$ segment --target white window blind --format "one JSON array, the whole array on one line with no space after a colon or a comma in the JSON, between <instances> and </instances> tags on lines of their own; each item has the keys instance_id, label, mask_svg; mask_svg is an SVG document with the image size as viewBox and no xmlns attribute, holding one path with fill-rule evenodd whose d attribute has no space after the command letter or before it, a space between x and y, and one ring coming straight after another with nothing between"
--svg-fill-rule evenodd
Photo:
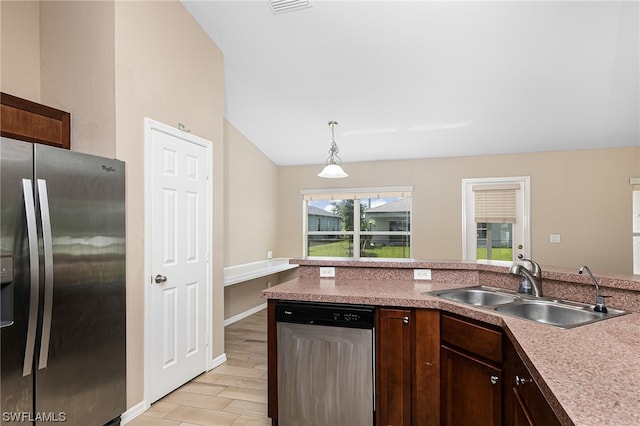
<instances>
[{"instance_id":1,"label":"white window blind","mask_svg":"<svg viewBox=\"0 0 640 426\"><path fill-rule=\"evenodd\" d=\"M516 191L520 189L519 184L490 184L486 185L474 185L472 188L475 198L475 223L516 223Z\"/></svg>"}]
</instances>

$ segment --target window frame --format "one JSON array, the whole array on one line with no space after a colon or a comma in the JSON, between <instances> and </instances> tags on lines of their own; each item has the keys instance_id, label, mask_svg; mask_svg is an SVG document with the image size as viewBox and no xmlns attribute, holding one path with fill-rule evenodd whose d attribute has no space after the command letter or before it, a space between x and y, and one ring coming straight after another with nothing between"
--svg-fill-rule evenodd
<instances>
[{"instance_id":1,"label":"window frame","mask_svg":"<svg viewBox=\"0 0 640 426\"><path fill-rule=\"evenodd\" d=\"M300 190L300 194L303 198L303 218L302 222L303 230L303 255L307 258L323 258L319 256L308 256L308 237L315 235L331 235L352 236L353 253L351 257L330 257L335 259L344 258L361 260L360 242L363 235L401 235L408 236L409 248L409 258L412 258L412 241L413 217L412 210L413 186L396 186L392 187L370 187L348 188L318 189L312 189ZM360 200L368 198L384 198L386 197L406 197L411 200L409 208L409 227L408 231L362 231L359 226L355 226L355 218L360 218L361 211L360 206L360 202L354 202L354 231L308 231L308 202L314 200L312 198L328 200Z\"/></svg>"},{"instance_id":2,"label":"window frame","mask_svg":"<svg viewBox=\"0 0 640 426\"><path fill-rule=\"evenodd\" d=\"M640 178L630 178L629 182L632 186L632 261L633 264L632 269L633 274L640 274Z\"/></svg>"},{"instance_id":3,"label":"window frame","mask_svg":"<svg viewBox=\"0 0 640 426\"><path fill-rule=\"evenodd\" d=\"M462 258L466 260L477 261L477 247L475 213L475 198L473 190L474 185L501 185L516 184L520 186L516 193L516 222L513 227L513 235L512 239L513 249L513 261L488 260L499 263L510 263L522 258L531 258L530 211L530 176L517 176L514 177L462 178Z\"/></svg>"}]
</instances>

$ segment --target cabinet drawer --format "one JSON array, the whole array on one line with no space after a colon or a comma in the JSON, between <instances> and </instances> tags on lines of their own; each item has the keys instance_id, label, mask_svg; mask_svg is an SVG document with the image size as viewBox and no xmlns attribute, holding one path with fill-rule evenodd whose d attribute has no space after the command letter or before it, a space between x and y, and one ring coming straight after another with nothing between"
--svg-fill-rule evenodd
<instances>
[{"instance_id":1,"label":"cabinet drawer","mask_svg":"<svg viewBox=\"0 0 640 426\"><path fill-rule=\"evenodd\" d=\"M502 333L498 331L473 323L469 322L447 315L441 315L441 341L445 342L472 353L498 363L502 363L503 358L502 353Z\"/></svg>"}]
</instances>

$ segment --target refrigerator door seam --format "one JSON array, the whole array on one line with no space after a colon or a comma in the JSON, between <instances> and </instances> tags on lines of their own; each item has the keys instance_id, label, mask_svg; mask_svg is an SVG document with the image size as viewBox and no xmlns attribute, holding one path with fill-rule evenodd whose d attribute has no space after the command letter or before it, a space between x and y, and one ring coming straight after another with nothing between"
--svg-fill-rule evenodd
<instances>
[{"instance_id":1,"label":"refrigerator door seam","mask_svg":"<svg viewBox=\"0 0 640 426\"><path fill-rule=\"evenodd\" d=\"M48 359L53 299L53 254L52 237L46 180L42 179L37 179L38 195L40 206L44 252L44 309L42 323L42 331L39 362L39 369L43 369L47 367Z\"/></svg>"},{"instance_id":2,"label":"refrigerator door seam","mask_svg":"<svg viewBox=\"0 0 640 426\"><path fill-rule=\"evenodd\" d=\"M39 292L39 262L37 232L34 198L31 179L22 179L27 228L29 251L30 277L30 290L27 334L23 367L23 377L32 374L32 366L35 347Z\"/></svg>"}]
</instances>

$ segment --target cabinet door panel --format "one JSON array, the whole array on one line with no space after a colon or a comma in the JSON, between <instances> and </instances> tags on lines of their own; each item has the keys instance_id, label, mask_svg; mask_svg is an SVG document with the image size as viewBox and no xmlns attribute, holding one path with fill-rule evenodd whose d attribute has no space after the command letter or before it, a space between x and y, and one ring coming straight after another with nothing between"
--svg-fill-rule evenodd
<instances>
[{"instance_id":1,"label":"cabinet door panel","mask_svg":"<svg viewBox=\"0 0 640 426\"><path fill-rule=\"evenodd\" d=\"M530 417L525 405L514 388L513 393L514 402L513 411L514 416L513 419L513 426L535 426L533 421Z\"/></svg>"},{"instance_id":2,"label":"cabinet door panel","mask_svg":"<svg viewBox=\"0 0 640 426\"><path fill-rule=\"evenodd\" d=\"M391 425L398 426L411 424L411 352L412 348L411 341L411 326L413 318L413 311L406 309L379 309L377 328L378 336L377 340L378 348L378 371L376 383L377 393L377 406L378 425Z\"/></svg>"},{"instance_id":3,"label":"cabinet door panel","mask_svg":"<svg viewBox=\"0 0 640 426\"><path fill-rule=\"evenodd\" d=\"M465 354L452 349L446 346L442 346L441 353L441 390L442 406L441 419L443 425L471 425L475 424L488 426L501 424L501 383L502 371L498 368Z\"/></svg>"},{"instance_id":4,"label":"cabinet door panel","mask_svg":"<svg viewBox=\"0 0 640 426\"><path fill-rule=\"evenodd\" d=\"M53 108L4 93L0 93L0 135L2 136L34 143L39 143L69 149L70 145L70 113Z\"/></svg>"},{"instance_id":5,"label":"cabinet door panel","mask_svg":"<svg viewBox=\"0 0 640 426\"><path fill-rule=\"evenodd\" d=\"M414 385L412 389L412 415L413 425L428 425L440 425L440 313L436 310L416 309L415 314L415 320L412 325L412 329L414 345L414 358L413 362L415 369Z\"/></svg>"},{"instance_id":6,"label":"cabinet door panel","mask_svg":"<svg viewBox=\"0 0 640 426\"><path fill-rule=\"evenodd\" d=\"M554 426L559 426L561 423L536 383L532 378L531 374L509 341L505 348L507 361L505 369L505 397L503 409L506 426L531 426L535 425Z\"/></svg>"}]
</instances>

